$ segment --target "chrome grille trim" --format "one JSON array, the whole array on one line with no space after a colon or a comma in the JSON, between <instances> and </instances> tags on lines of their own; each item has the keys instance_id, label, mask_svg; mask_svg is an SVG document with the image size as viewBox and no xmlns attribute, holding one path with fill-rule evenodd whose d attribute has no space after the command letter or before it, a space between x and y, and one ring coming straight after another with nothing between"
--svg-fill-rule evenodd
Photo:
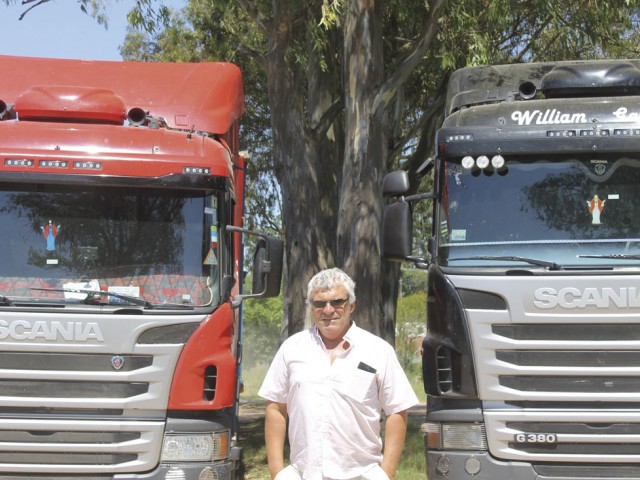
<instances>
[{"instance_id":1,"label":"chrome grille trim","mask_svg":"<svg viewBox=\"0 0 640 480\"><path fill-rule=\"evenodd\" d=\"M58 473L85 472L89 474L95 473L139 471L150 470L156 466L161 447L164 427L164 421L149 422L145 421L112 421L0 419L0 471L44 473ZM92 432L102 432L98 435L92 437ZM41 438L49 438L51 441L43 442ZM53 441L55 439L66 441Z\"/></svg>"},{"instance_id":2,"label":"chrome grille trim","mask_svg":"<svg viewBox=\"0 0 640 480\"><path fill-rule=\"evenodd\" d=\"M103 398L108 399L125 399L146 393L148 389L148 384L141 382L93 382L83 381L79 382L67 381L36 380L32 381L9 380L0 380L0 396L5 397L15 397L64 398L73 397L81 399Z\"/></svg>"},{"instance_id":3,"label":"chrome grille trim","mask_svg":"<svg viewBox=\"0 0 640 480\"><path fill-rule=\"evenodd\" d=\"M596 398L600 401L636 401L640 396L640 362L633 362L621 367L620 361L640 359L640 340L627 335L630 329L620 329L618 324L612 324L612 330L596 341L583 338L593 325L577 322L568 328L555 331L576 332L574 336L546 338L549 330L553 331L554 323L558 319L551 317L539 318L540 322L525 324L509 324L510 312L467 310L467 315L476 361L480 398L490 401L589 401ZM582 363L574 361L579 357L591 359ZM536 331L541 332L537 337L531 334ZM501 335L507 331L509 336ZM615 337L616 332L621 336Z\"/></svg>"},{"instance_id":4,"label":"chrome grille trim","mask_svg":"<svg viewBox=\"0 0 640 480\"><path fill-rule=\"evenodd\" d=\"M112 355L56 353L40 352L0 352L0 365L3 370L60 371L77 371L110 372L114 370L111 364ZM152 355L123 355L124 365L120 370L125 371L133 371L148 367L152 364L153 359Z\"/></svg>"}]
</instances>

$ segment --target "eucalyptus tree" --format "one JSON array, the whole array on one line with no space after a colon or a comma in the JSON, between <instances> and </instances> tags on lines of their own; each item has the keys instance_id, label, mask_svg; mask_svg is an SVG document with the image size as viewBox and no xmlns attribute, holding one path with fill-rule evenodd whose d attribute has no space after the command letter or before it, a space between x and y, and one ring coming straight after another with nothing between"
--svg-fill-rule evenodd
<instances>
[{"instance_id":1,"label":"eucalyptus tree","mask_svg":"<svg viewBox=\"0 0 640 480\"><path fill-rule=\"evenodd\" d=\"M404 168L412 172L433 152L434 131L441 119L449 72L465 65L567 59L638 56L637 20L640 0L583 1L561 0L337 0L190 0L184 11L165 30L151 36L131 33L123 52L127 58L155 59L182 60L232 60L244 70L247 95L246 149L250 150L261 173L273 171L282 201L278 208L263 208L263 219L273 210L281 216L286 248L285 316L288 334L300 329L303 323L305 286L311 275L321 268L336 265L344 268L358 283L358 324L391 340L399 271L398 267L381 259L379 235L383 202L379 191L382 177L390 168ZM153 5L155 0L138 0L138 5ZM414 177L411 188L416 189L419 181ZM252 193L259 200L267 187L261 192ZM97 1L78 0L86 6Z\"/></svg>"},{"instance_id":2,"label":"eucalyptus tree","mask_svg":"<svg viewBox=\"0 0 640 480\"><path fill-rule=\"evenodd\" d=\"M192 0L188 7L195 30L208 33L240 58L252 61L252 66L240 65L254 73L256 64L261 69L268 101L273 150L273 169L282 193L282 215L288 265L285 292L285 317L289 319L289 333L300 329L304 312L304 285L316 270L333 265L342 266L358 283L358 323L391 340L399 269L380 258L380 221L383 205L379 190L382 177L390 168L399 166L414 171L433 151L433 132L441 117L448 75L453 69L471 64L571 58L586 58L633 53L636 46L634 28L638 5L635 1L586 2L560 1L468 0L449 2L445 0L234 0Z\"/></svg>"}]
</instances>

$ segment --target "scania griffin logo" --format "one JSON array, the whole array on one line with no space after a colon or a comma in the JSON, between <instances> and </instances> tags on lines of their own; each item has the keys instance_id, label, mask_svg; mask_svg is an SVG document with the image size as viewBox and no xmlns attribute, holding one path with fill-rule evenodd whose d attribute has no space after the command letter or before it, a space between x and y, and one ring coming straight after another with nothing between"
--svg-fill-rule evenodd
<instances>
[{"instance_id":1,"label":"scania griffin logo","mask_svg":"<svg viewBox=\"0 0 640 480\"><path fill-rule=\"evenodd\" d=\"M623 308L640 308L640 290L635 287L628 287L612 288L608 287L598 288L585 288L581 289L573 287L566 287L558 289L547 287L538 288L534 293L534 305L541 309L549 309L557 307L571 309L592 307L599 308L608 308L612 307Z\"/></svg>"},{"instance_id":2,"label":"scania griffin logo","mask_svg":"<svg viewBox=\"0 0 640 480\"><path fill-rule=\"evenodd\" d=\"M112 367L116 370L119 370L123 368L125 364L125 360L123 356L119 355L116 355L111 358L111 363Z\"/></svg>"},{"instance_id":3,"label":"scania griffin logo","mask_svg":"<svg viewBox=\"0 0 640 480\"><path fill-rule=\"evenodd\" d=\"M86 342L90 341L103 342L104 338L98 324L96 323L45 321L33 321L19 320L8 322L4 320L0 320L0 340L10 339L17 340L34 340Z\"/></svg>"}]
</instances>

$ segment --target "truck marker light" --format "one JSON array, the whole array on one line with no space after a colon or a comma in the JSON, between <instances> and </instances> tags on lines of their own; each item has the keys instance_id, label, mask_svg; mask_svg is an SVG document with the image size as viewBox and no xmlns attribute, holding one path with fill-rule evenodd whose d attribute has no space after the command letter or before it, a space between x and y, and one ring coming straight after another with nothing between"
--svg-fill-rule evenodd
<instances>
[{"instance_id":1,"label":"truck marker light","mask_svg":"<svg viewBox=\"0 0 640 480\"><path fill-rule=\"evenodd\" d=\"M187 166L183 168L183 173L186 174L208 175L212 174L210 168L206 167Z\"/></svg>"},{"instance_id":2,"label":"truck marker light","mask_svg":"<svg viewBox=\"0 0 640 480\"><path fill-rule=\"evenodd\" d=\"M34 165L34 160L30 159L5 158L4 165L7 167L33 167Z\"/></svg>"},{"instance_id":3,"label":"truck marker light","mask_svg":"<svg viewBox=\"0 0 640 480\"><path fill-rule=\"evenodd\" d=\"M456 134L452 135L447 135L446 138L446 142L450 142L467 141L472 141L473 139L473 135L471 134Z\"/></svg>"},{"instance_id":4,"label":"truck marker light","mask_svg":"<svg viewBox=\"0 0 640 480\"><path fill-rule=\"evenodd\" d=\"M572 130L561 130L559 131L547 131L547 137L552 138L562 138L575 137L576 135L576 131Z\"/></svg>"},{"instance_id":5,"label":"truck marker light","mask_svg":"<svg viewBox=\"0 0 640 480\"><path fill-rule=\"evenodd\" d=\"M69 164L67 161L53 160L40 160L39 163L39 167L44 168L67 168Z\"/></svg>"},{"instance_id":6,"label":"truck marker light","mask_svg":"<svg viewBox=\"0 0 640 480\"><path fill-rule=\"evenodd\" d=\"M615 129L614 132L614 136L639 136L640 134L640 129Z\"/></svg>"},{"instance_id":7,"label":"truck marker light","mask_svg":"<svg viewBox=\"0 0 640 480\"><path fill-rule=\"evenodd\" d=\"M76 169L97 170L101 170L102 168L102 163L100 162L77 161L76 161L73 165L73 168Z\"/></svg>"},{"instance_id":8,"label":"truck marker light","mask_svg":"<svg viewBox=\"0 0 640 480\"><path fill-rule=\"evenodd\" d=\"M594 137L597 136L609 136L611 132L607 129L597 131L595 130L581 130L580 132L580 136Z\"/></svg>"}]
</instances>

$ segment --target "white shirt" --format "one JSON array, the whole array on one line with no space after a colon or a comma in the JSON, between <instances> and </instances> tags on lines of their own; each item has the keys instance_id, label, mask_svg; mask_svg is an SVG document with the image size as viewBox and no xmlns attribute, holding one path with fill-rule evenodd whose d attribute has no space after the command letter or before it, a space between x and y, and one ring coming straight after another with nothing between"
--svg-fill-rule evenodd
<instances>
[{"instance_id":1,"label":"white shirt","mask_svg":"<svg viewBox=\"0 0 640 480\"><path fill-rule=\"evenodd\" d=\"M417 404L418 400L391 346L386 341L352 324L344 338L348 343L348 349L336 354L333 364L315 326L286 339L273 360L258 394L267 400L287 404L289 423L288 430L291 462L301 473L304 480L335 479L349 479L358 477L382 461L382 442L380 436L380 424L381 410L389 415L403 411Z\"/></svg>"}]
</instances>

